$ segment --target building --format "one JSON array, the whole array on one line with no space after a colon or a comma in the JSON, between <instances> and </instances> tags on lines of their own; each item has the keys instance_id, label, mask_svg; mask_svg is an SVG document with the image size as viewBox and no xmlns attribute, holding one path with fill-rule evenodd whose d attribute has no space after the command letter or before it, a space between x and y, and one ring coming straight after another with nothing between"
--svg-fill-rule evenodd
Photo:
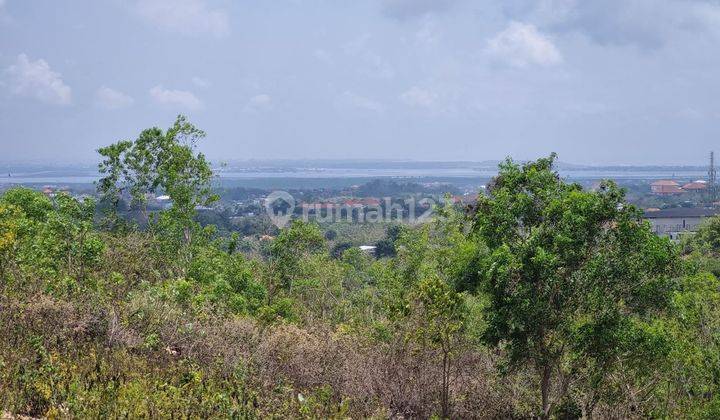
<instances>
[{"instance_id":1,"label":"building","mask_svg":"<svg viewBox=\"0 0 720 420\"><path fill-rule=\"evenodd\" d=\"M667 236L674 240L679 239L680 235L695 232L698 226L705 218L715 216L720 214L720 209L706 208L684 208L672 208L660 210L645 209L644 218L650 222L652 230L655 234L662 236Z\"/></svg>"},{"instance_id":2,"label":"building","mask_svg":"<svg viewBox=\"0 0 720 420\"><path fill-rule=\"evenodd\" d=\"M361 251L370 254L374 254L376 251L376 246L364 245L362 245L358 247Z\"/></svg>"},{"instance_id":3,"label":"building","mask_svg":"<svg viewBox=\"0 0 720 420\"><path fill-rule=\"evenodd\" d=\"M690 192L699 191L703 191L707 189L707 182L703 180L698 180L696 181L690 182L685 184L681 187L683 191Z\"/></svg>"},{"instance_id":4,"label":"building","mask_svg":"<svg viewBox=\"0 0 720 420\"><path fill-rule=\"evenodd\" d=\"M678 194L686 192L701 192L708 189L708 183L704 180L698 180L685 183L681 187L678 182L671 180L659 180L651 183L651 193L661 195Z\"/></svg>"},{"instance_id":5,"label":"building","mask_svg":"<svg viewBox=\"0 0 720 420\"><path fill-rule=\"evenodd\" d=\"M478 198L478 194L467 194L463 195L456 195L452 197L452 199L453 203L458 204L465 204L463 205L473 204L477 203Z\"/></svg>"},{"instance_id":6,"label":"building","mask_svg":"<svg viewBox=\"0 0 720 420\"><path fill-rule=\"evenodd\" d=\"M381 201L379 199L372 197L368 197L366 198L362 198L360 201L363 206L370 206L374 207L379 206L381 205Z\"/></svg>"},{"instance_id":7,"label":"building","mask_svg":"<svg viewBox=\"0 0 720 420\"><path fill-rule=\"evenodd\" d=\"M368 207L372 206L373 207L380 206L382 202L378 199L373 197L368 197L359 199L352 198L343 200L342 203L345 206L351 206L349 207L357 206Z\"/></svg>"},{"instance_id":8,"label":"building","mask_svg":"<svg viewBox=\"0 0 720 420\"><path fill-rule=\"evenodd\" d=\"M172 205L172 199L167 195L162 195L155 197L154 201L158 208L164 210L168 209L173 206Z\"/></svg>"},{"instance_id":9,"label":"building","mask_svg":"<svg viewBox=\"0 0 720 420\"><path fill-rule=\"evenodd\" d=\"M675 194L682 193L683 191L678 183L674 181L670 180L659 180L651 183L651 192L654 194L662 194L660 195Z\"/></svg>"}]
</instances>

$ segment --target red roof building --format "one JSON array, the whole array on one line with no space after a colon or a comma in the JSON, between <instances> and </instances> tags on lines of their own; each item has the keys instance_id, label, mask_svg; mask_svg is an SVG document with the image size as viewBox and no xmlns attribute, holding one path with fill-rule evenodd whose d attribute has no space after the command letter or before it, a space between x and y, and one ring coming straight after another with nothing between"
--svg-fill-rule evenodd
<instances>
[{"instance_id":1,"label":"red roof building","mask_svg":"<svg viewBox=\"0 0 720 420\"><path fill-rule=\"evenodd\" d=\"M677 182L670 180L661 180L651 183L651 192L655 194L661 194L661 195L682 193L683 191Z\"/></svg>"},{"instance_id":2,"label":"red roof building","mask_svg":"<svg viewBox=\"0 0 720 420\"><path fill-rule=\"evenodd\" d=\"M704 182L695 181L686 184L681 187L685 191L698 191L707 189L707 184Z\"/></svg>"},{"instance_id":3,"label":"red roof building","mask_svg":"<svg viewBox=\"0 0 720 420\"><path fill-rule=\"evenodd\" d=\"M369 198L364 198L360 200L362 205L367 206L378 206L382 203L379 199L372 197L367 197Z\"/></svg>"}]
</instances>

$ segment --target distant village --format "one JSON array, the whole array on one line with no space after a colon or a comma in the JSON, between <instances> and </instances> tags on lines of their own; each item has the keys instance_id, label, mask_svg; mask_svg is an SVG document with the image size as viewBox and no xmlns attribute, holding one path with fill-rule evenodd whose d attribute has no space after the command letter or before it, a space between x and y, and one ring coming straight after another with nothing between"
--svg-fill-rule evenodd
<instances>
[{"instance_id":1,"label":"distant village","mask_svg":"<svg viewBox=\"0 0 720 420\"><path fill-rule=\"evenodd\" d=\"M659 180L654 182L650 185L651 191L654 194L664 195L675 194L692 193L706 191L708 188L708 182L705 180L697 180L681 184L673 180Z\"/></svg>"},{"instance_id":2,"label":"distant village","mask_svg":"<svg viewBox=\"0 0 720 420\"><path fill-rule=\"evenodd\" d=\"M327 214L336 213L356 222L364 222L353 215L355 210L365 211L400 206L400 213L405 215L426 210L433 205L447 200L456 205L466 206L474 203L484 186L467 186L459 188L449 183L434 182L422 183L394 180L375 180L363 185L355 185L344 188L318 188L290 190L295 200L294 215L315 217L319 221L327 220ZM629 190L628 200L643 210L644 218L648 220L656 234L680 240L683 235L692 234L704 219L720 214L720 200L713 157L712 153L707 176L700 179L666 179L639 181L622 186ZM238 187L218 190L221 199L211 207L198 207L201 216L225 226L227 230L239 230L244 234L266 236L271 233L263 223L258 223L257 219L265 217L265 199L271 191L263 189ZM82 200L95 195L93 189L87 186L81 189L71 186L44 185L36 187L50 198L59 193L65 193ZM173 205L170 196L149 194L147 198L147 209L152 210L163 210ZM591 188L598 186L597 181L586 185Z\"/></svg>"},{"instance_id":3,"label":"distant village","mask_svg":"<svg viewBox=\"0 0 720 420\"><path fill-rule=\"evenodd\" d=\"M644 218L650 222L653 232L659 235L667 236L676 241L680 240L682 236L694 233L704 219L720 214L720 202L718 196L717 175L714 163L714 153L711 151L707 179L699 179L686 182L680 182L670 179L657 180L650 184L650 193L666 203L661 207L644 207Z\"/></svg>"}]
</instances>

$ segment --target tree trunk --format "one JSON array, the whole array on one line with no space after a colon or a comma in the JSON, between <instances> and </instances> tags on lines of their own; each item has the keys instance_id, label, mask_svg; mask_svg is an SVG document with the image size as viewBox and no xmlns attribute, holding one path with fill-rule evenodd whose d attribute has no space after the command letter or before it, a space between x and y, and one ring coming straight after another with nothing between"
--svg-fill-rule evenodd
<instances>
[{"instance_id":1,"label":"tree trunk","mask_svg":"<svg viewBox=\"0 0 720 420\"><path fill-rule=\"evenodd\" d=\"M543 367L542 377L541 384L542 408L542 419L549 419L551 406L549 397L551 381L551 375L552 371L550 363L546 362Z\"/></svg>"},{"instance_id":2,"label":"tree trunk","mask_svg":"<svg viewBox=\"0 0 720 420\"><path fill-rule=\"evenodd\" d=\"M441 403L442 415L443 419L448 419L450 414L449 403L449 357L448 352L443 348L443 369L442 388Z\"/></svg>"},{"instance_id":3,"label":"tree trunk","mask_svg":"<svg viewBox=\"0 0 720 420\"><path fill-rule=\"evenodd\" d=\"M185 226L183 230L185 243L186 245L190 245L192 239L191 235L191 231L189 227Z\"/></svg>"},{"instance_id":4,"label":"tree trunk","mask_svg":"<svg viewBox=\"0 0 720 420\"><path fill-rule=\"evenodd\" d=\"M83 257L83 252L85 235L83 232L80 237L79 244L79 251L80 255L79 262L80 266L79 271L79 279L82 281L86 280L85 279L85 260Z\"/></svg>"}]
</instances>

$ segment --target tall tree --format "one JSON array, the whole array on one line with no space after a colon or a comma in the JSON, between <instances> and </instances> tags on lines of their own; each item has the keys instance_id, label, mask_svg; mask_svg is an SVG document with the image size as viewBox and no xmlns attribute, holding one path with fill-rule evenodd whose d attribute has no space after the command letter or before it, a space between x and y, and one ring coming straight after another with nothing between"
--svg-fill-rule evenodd
<instances>
[{"instance_id":1,"label":"tall tree","mask_svg":"<svg viewBox=\"0 0 720 420\"><path fill-rule=\"evenodd\" d=\"M489 255L478 279L489 298L487 340L503 347L511 364L529 362L538 370L542 405L541 416L548 418L553 402L551 393L562 396L567 390L567 369L563 364L574 351L576 361L595 360L602 369L594 370L595 380L602 377L620 357L632 352L636 337L649 331L638 324L645 315L661 309L667 304L675 253L671 243L652 234L637 209L624 203L624 192L611 182L604 182L598 191L584 191L578 184L566 184L553 169L554 155L520 166L509 159L500 165L499 174L489 185L488 195L479 197L474 218L473 233L489 247ZM606 354L618 357L601 357Z\"/></svg>"},{"instance_id":2,"label":"tall tree","mask_svg":"<svg viewBox=\"0 0 720 420\"><path fill-rule=\"evenodd\" d=\"M103 159L99 166L100 172L105 175L98 183L98 190L104 201L116 209L124 194L129 194L132 203L145 211L148 194L162 192L169 196L173 204L169 212L173 220L182 225L186 243L190 241L190 231L196 207L207 205L218 198L211 193L211 183L213 172L208 161L202 153L197 152L197 142L205 137L205 133L190 123L185 116L179 115L172 126L165 131L155 127L142 131L135 141L121 141L98 150Z\"/></svg>"}]
</instances>

